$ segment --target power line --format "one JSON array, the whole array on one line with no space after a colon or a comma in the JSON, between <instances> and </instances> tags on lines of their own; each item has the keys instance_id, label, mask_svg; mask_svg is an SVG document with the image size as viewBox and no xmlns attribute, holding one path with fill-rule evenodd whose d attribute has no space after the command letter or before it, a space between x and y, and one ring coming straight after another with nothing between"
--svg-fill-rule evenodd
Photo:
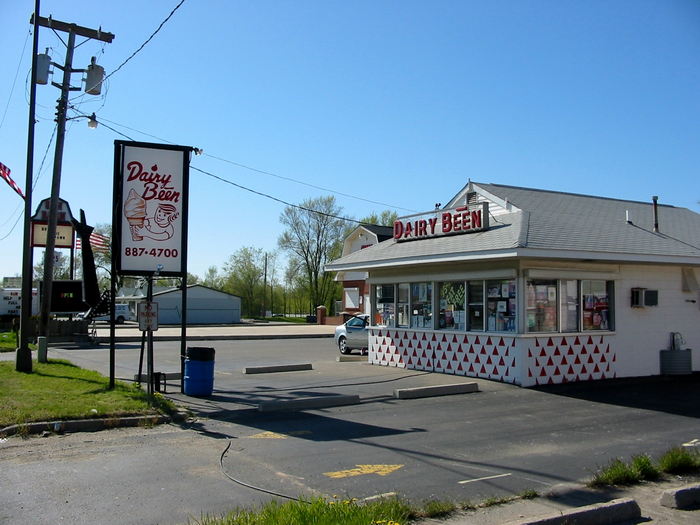
<instances>
[{"instance_id":1,"label":"power line","mask_svg":"<svg viewBox=\"0 0 700 525\"><path fill-rule=\"evenodd\" d=\"M407 211L415 213L415 210L376 201L315 185L289 177L283 176L270 171L266 171L210 154L204 153L204 156L242 168L253 172L262 174L291 182L334 194L361 201L379 205L394 209ZM158 136L147 133L138 129L132 128L123 124L100 117L99 123L108 122L115 125L169 144L176 144L171 141ZM119 132L108 126L104 126L119 134L132 140L133 139ZM73 108L76 112L80 113L77 109ZM87 115L83 114L82 115L87 117Z\"/></svg>"},{"instance_id":2,"label":"power line","mask_svg":"<svg viewBox=\"0 0 700 525\"><path fill-rule=\"evenodd\" d=\"M20 69L21 65L24 55L29 36L31 35L31 29L27 34L19 60L15 76L13 80L11 89L9 94L7 103L4 110L2 118L0 121L0 130L4 123L14 90Z\"/></svg>"},{"instance_id":3,"label":"power line","mask_svg":"<svg viewBox=\"0 0 700 525\"><path fill-rule=\"evenodd\" d=\"M167 17L163 20L152 34L126 59L113 71L109 74L105 76L100 84L104 84L104 82L115 74L132 59L148 44L169 20L185 1L186 0L181 0L171 11ZM84 93L71 100L76 100L84 96L86 94Z\"/></svg>"},{"instance_id":4,"label":"power line","mask_svg":"<svg viewBox=\"0 0 700 525\"><path fill-rule=\"evenodd\" d=\"M364 222L349 218L323 212L291 203L270 195L241 185L201 169L194 166L190 166L190 169L197 171L212 178L252 193L275 201L294 208L332 218L359 224L365 224Z\"/></svg>"}]
</instances>

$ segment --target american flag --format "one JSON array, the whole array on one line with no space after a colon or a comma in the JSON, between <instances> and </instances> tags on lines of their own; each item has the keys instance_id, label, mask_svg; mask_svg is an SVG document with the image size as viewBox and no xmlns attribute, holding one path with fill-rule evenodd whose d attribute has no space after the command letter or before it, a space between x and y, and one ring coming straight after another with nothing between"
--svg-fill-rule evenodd
<instances>
[{"instance_id":1,"label":"american flag","mask_svg":"<svg viewBox=\"0 0 700 525\"><path fill-rule=\"evenodd\" d=\"M0 162L0 175L14 190L16 192L24 199L25 197L22 191L16 183L12 179L10 176L10 169L6 166Z\"/></svg>"},{"instance_id":2,"label":"american flag","mask_svg":"<svg viewBox=\"0 0 700 525\"><path fill-rule=\"evenodd\" d=\"M90 243L94 251L101 252L108 252L110 248L110 239L98 233L93 232L90 236ZM76 245L76 249L79 250L81 249L81 238L77 236Z\"/></svg>"}]
</instances>

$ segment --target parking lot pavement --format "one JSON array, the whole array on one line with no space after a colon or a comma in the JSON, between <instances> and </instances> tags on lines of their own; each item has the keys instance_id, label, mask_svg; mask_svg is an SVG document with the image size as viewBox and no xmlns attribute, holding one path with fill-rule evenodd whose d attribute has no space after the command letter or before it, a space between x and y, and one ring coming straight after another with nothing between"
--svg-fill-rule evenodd
<instances>
[{"instance_id":1,"label":"parking lot pavement","mask_svg":"<svg viewBox=\"0 0 700 525\"><path fill-rule=\"evenodd\" d=\"M16 516L22 501L47 500L42 509L50 514L64 492L74 502L85 491L100 502L99 511L90 503L83 514L64 515L80 524L86 516L99 523L181 523L200 513L264 500L273 496L231 482L226 474L259 488L293 496L334 495L363 498L392 492L420 503L430 498L477 501L516 494L531 488L543 493L563 483L578 483L610 459L645 452L656 456L672 446L698 439L700 384L696 377L642 382L624 381L534 389L478 380L480 392L439 398L398 400L392 396L393 389L455 382L454 376L374 366L361 362L339 363L332 339L290 339L286 340L212 341L205 343L216 350L214 395L198 398L185 396L171 383L167 395L192 410L193 417L181 426L101 433L100 439L69 436L30 440L32 447L12 439L16 459L3 463L2 475L14 483L21 480L22 497L10 497L5 515ZM256 406L261 400L298 399L356 393L362 400L358 405L283 413L259 413ZM103 348L76 350L51 349L49 354L106 373L108 352ZM130 379L138 368L139 344L123 343L117 349L117 378ZM155 346L156 370L169 371L180 369L179 343L160 340ZM241 373L245 367L311 362L311 370L249 375ZM123 513L125 499L160 519L133 519ZM50 453L34 459L33 447L40 447L64 449L54 462ZM40 476L50 471L50 491Z\"/></svg>"}]
</instances>

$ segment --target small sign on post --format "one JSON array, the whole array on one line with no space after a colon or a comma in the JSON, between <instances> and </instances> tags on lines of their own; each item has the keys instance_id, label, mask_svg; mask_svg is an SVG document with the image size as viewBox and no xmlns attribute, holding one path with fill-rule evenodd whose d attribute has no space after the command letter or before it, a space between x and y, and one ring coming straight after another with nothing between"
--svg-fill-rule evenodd
<instances>
[{"instance_id":1,"label":"small sign on post","mask_svg":"<svg viewBox=\"0 0 700 525\"><path fill-rule=\"evenodd\" d=\"M140 301L137 306L137 314L140 331L158 331L158 303L150 301Z\"/></svg>"}]
</instances>

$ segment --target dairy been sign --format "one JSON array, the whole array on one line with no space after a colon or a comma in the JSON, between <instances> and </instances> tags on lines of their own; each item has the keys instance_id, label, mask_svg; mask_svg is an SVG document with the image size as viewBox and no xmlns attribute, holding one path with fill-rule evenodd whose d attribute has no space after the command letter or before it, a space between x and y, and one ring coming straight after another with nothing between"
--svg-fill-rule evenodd
<instances>
[{"instance_id":1,"label":"dairy been sign","mask_svg":"<svg viewBox=\"0 0 700 525\"><path fill-rule=\"evenodd\" d=\"M182 276L186 270L188 180L190 147L119 141L115 141L115 176L113 225L116 230L115 260L117 272L123 274L145 275L155 273L167 276Z\"/></svg>"},{"instance_id":2,"label":"dairy been sign","mask_svg":"<svg viewBox=\"0 0 700 525\"><path fill-rule=\"evenodd\" d=\"M398 241L409 241L433 237L461 234L472 233L489 229L489 214L487 201L475 205L459 207L445 210L437 210L400 218L393 223L393 237Z\"/></svg>"}]
</instances>

